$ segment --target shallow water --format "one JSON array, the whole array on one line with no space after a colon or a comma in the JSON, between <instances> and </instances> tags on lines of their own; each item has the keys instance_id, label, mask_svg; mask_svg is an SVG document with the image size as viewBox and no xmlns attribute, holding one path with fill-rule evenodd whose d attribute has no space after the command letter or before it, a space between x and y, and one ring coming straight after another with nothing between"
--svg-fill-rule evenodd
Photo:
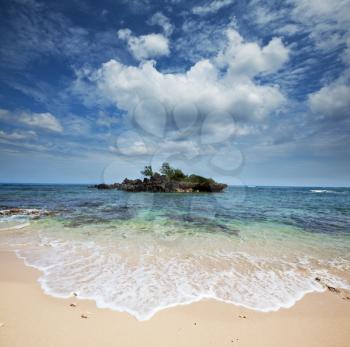
<instances>
[{"instance_id":1,"label":"shallow water","mask_svg":"<svg viewBox=\"0 0 350 347\"><path fill-rule=\"evenodd\" d=\"M0 185L0 210L18 207L26 210L13 216L0 216L0 245L14 250L29 265L40 269L43 273L39 281L45 293L65 298L76 292L80 297L96 300L98 306L128 312L141 320L150 318L155 312L166 307L212 298L263 311L269 311L291 306L306 293L324 290L324 286L316 281L314 277L320 277L323 283L341 288L349 288L350 254L350 188L307 188L229 187L223 194L127 193L114 190L100 191L83 186L43 185ZM26 215L27 209L38 209L36 214ZM52 216L44 216L44 211L55 212Z\"/></svg>"}]
</instances>

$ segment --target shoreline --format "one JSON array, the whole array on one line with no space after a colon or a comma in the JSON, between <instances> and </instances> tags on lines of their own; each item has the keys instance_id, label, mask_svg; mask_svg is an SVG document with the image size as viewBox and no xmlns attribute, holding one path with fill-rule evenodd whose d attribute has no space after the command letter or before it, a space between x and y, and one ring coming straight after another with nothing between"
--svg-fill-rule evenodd
<instances>
[{"instance_id":1,"label":"shoreline","mask_svg":"<svg viewBox=\"0 0 350 347\"><path fill-rule=\"evenodd\" d=\"M37 281L41 271L25 265L12 251L0 250L0 345L4 347L11 346L109 346L265 346L331 346L348 347L350 339L350 300L345 298L350 296L349 291L316 293L307 294L292 307L288 309L281 309L275 312L264 313L213 300L206 300L165 309L157 312L150 320L140 321L127 313L113 311L109 309L97 308L95 302L90 300L81 300L74 297L67 299L56 298L45 294Z\"/></svg>"}]
</instances>

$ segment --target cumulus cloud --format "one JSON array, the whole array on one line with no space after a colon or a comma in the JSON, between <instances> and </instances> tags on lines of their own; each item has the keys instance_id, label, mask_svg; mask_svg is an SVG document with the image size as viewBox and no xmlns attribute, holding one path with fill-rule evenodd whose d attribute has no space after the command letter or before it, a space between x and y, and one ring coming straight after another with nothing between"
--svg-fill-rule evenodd
<instances>
[{"instance_id":1,"label":"cumulus cloud","mask_svg":"<svg viewBox=\"0 0 350 347\"><path fill-rule=\"evenodd\" d=\"M155 57L163 56L167 56L170 52L168 39L164 35L160 34L154 34L154 33L146 35L136 36L133 35L130 29L122 29L118 31L118 35L119 39L123 40L127 43L128 49L133 56L138 60L143 60Z\"/></svg>"},{"instance_id":2,"label":"cumulus cloud","mask_svg":"<svg viewBox=\"0 0 350 347\"><path fill-rule=\"evenodd\" d=\"M247 42L234 30L227 30L228 39L226 47L212 59L201 59L184 73L162 73L156 67L154 61L146 61L137 66L131 66L125 65L115 60L111 60L102 65L98 70L88 72L77 81L77 91L83 94L91 88L91 84L95 86L94 98L98 94L118 108L127 112L130 120L148 133L157 136L162 136L166 127L173 126L174 117L178 130L184 123L187 130L188 124L184 120L190 111L192 120L199 116L202 125L196 128L202 135L202 142L211 143L223 141L233 135L243 135L251 132L256 122L260 122L268 115L279 109L285 99L278 86L258 84L254 81L254 77L260 73L272 73L279 69L288 58L288 50L280 39L274 38L265 46ZM82 83L82 79L91 81L86 89ZM195 108L195 114L189 110ZM253 122L253 126L244 124ZM182 109L185 117L181 116Z\"/></svg>"},{"instance_id":3,"label":"cumulus cloud","mask_svg":"<svg viewBox=\"0 0 350 347\"><path fill-rule=\"evenodd\" d=\"M288 84L288 79L294 83L307 78L307 70L314 68L319 69L320 64L325 64L321 61L331 55L340 57L345 66L340 76L334 80L334 76L339 75L340 64L327 65L327 69L321 68L319 78L328 81L320 89L308 95L308 104L311 112L320 118L338 120L345 119L349 117L350 72L350 0L337 0L333 1L323 0L289 0L287 6L276 7L273 3L260 0L255 0L250 5L251 11L248 17L256 23L263 30L288 35L301 34L305 35L308 45L296 40L295 45L299 47L296 51L303 57L296 70L287 72L287 76L283 78ZM309 59L304 58L307 54ZM317 59L314 58L317 53Z\"/></svg>"},{"instance_id":4,"label":"cumulus cloud","mask_svg":"<svg viewBox=\"0 0 350 347\"><path fill-rule=\"evenodd\" d=\"M200 16L205 15L219 11L220 9L229 5L233 4L234 0L214 0L216 1L211 1L205 5L200 6L196 6L192 8L192 13Z\"/></svg>"},{"instance_id":5,"label":"cumulus cloud","mask_svg":"<svg viewBox=\"0 0 350 347\"><path fill-rule=\"evenodd\" d=\"M318 14L321 18L328 19L332 18L332 21L321 21L319 28L317 25L313 33L314 37L319 41L317 45L319 48L328 50L341 45L346 47L341 53L341 58L345 66L340 76L332 82L325 85L319 90L309 95L308 99L310 108L313 113L324 116L329 119L336 119L338 120L349 119L350 111L350 42L350 1L337 1L334 6L322 0L318 6L313 0L309 4L300 0L299 7L311 16L313 14Z\"/></svg>"},{"instance_id":6,"label":"cumulus cloud","mask_svg":"<svg viewBox=\"0 0 350 347\"><path fill-rule=\"evenodd\" d=\"M228 44L224 50L217 56L216 62L221 66L229 66L229 73L236 77L239 75L249 78L259 73L269 73L274 72L281 68L284 63L288 60L289 53L289 49L285 46L280 38L274 38L264 47L260 47L256 42L245 42L238 32L232 29L227 30Z\"/></svg>"},{"instance_id":7,"label":"cumulus cloud","mask_svg":"<svg viewBox=\"0 0 350 347\"><path fill-rule=\"evenodd\" d=\"M62 132L63 128L59 121L55 116L50 113L27 113L25 112L19 115L18 121L29 126L34 127L40 128L54 132Z\"/></svg>"},{"instance_id":8,"label":"cumulus cloud","mask_svg":"<svg viewBox=\"0 0 350 347\"><path fill-rule=\"evenodd\" d=\"M343 84L334 83L324 87L309 96L309 102L311 110L315 113L328 117L337 119L350 118L350 86Z\"/></svg>"},{"instance_id":9,"label":"cumulus cloud","mask_svg":"<svg viewBox=\"0 0 350 347\"><path fill-rule=\"evenodd\" d=\"M172 34L174 28L170 21L168 17L166 16L161 12L157 12L148 20L148 24L151 25L159 25L163 30L165 35L168 36Z\"/></svg>"}]
</instances>

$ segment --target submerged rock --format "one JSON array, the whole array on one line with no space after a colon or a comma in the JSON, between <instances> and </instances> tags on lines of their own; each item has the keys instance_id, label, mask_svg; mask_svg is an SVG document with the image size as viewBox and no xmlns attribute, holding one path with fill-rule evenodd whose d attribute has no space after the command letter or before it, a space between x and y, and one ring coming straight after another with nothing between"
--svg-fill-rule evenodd
<instances>
[{"instance_id":1,"label":"submerged rock","mask_svg":"<svg viewBox=\"0 0 350 347\"><path fill-rule=\"evenodd\" d=\"M11 209L0 210L0 216L5 216L22 215L35 217L46 216L50 216L55 215L55 212L51 211L42 210L38 209L34 209L14 208L9 208Z\"/></svg>"}]
</instances>

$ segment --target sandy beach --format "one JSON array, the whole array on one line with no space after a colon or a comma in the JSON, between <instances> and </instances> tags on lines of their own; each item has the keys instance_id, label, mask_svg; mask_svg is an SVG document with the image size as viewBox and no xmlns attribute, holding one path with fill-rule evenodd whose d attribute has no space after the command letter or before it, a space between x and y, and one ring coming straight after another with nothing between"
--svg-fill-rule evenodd
<instances>
[{"instance_id":1,"label":"sandy beach","mask_svg":"<svg viewBox=\"0 0 350 347\"><path fill-rule=\"evenodd\" d=\"M140 322L130 315L105 309L98 309L94 302L79 300L74 297L70 299L57 299L44 294L36 279L41 275L37 270L27 267L11 252L1 251L0 256L0 343L2 347L28 346L170 346L305 346L350 347L350 306L349 293L342 291L338 293L328 292L307 295L290 309L284 309L271 313L263 313L214 301L200 302L159 311L151 320Z\"/></svg>"}]
</instances>

